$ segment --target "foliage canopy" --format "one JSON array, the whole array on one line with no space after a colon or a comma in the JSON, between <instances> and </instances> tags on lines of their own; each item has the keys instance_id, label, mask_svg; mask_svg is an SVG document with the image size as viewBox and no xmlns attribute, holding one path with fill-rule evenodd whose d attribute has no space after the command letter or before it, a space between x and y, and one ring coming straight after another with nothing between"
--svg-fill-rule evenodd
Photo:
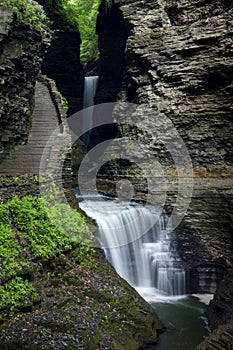
<instances>
[{"instance_id":1,"label":"foliage canopy","mask_svg":"<svg viewBox=\"0 0 233 350\"><path fill-rule=\"evenodd\" d=\"M70 21L79 29L82 41L80 56L83 63L90 61L96 60L98 57L98 38L96 34L96 21L98 10L101 0L64 0L63 4L66 14Z\"/></svg>"},{"instance_id":2,"label":"foliage canopy","mask_svg":"<svg viewBox=\"0 0 233 350\"><path fill-rule=\"evenodd\" d=\"M11 10L16 14L18 19L23 23L31 25L36 29L41 31L43 33L46 29L46 25L51 24L43 11L42 6L51 19L53 22L58 17L68 24L75 25L73 26L79 30L81 36L82 42L80 50L80 58L83 63L96 60L98 57L98 38L96 34L96 21L98 10L101 0L37 0L43 6L32 4L29 0L6 0L3 4L4 7Z\"/></svg>"}]
</instances>

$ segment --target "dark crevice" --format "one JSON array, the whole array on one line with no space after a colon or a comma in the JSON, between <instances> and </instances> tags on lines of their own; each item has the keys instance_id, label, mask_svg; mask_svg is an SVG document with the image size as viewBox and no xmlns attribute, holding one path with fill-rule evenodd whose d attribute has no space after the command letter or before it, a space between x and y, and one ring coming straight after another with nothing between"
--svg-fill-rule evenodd
<instances>
[{"instance_id":1,"label":"dark crevice","mask_svg":"<svg viewBox=\"0 0 233 350\"><path fill-rule=\"evenodd\" d=\"M106 5L104 1L100 7L97 19L97 33L99 37L99 47L100 53L99 72L100 78L95 100L96 104L116 101L117 95L121 87L121 86L125 64L125 51L126 41L129 34L129 30L118 5L114 3L106 12Z\"/></svg>"},{"instance_id":2,"label":"dark crevice","mask_svg":"<svg viewBox=\"0 0 233 350\"><path fill-rule=\"evenodd\" d=\"M125 66L125 51L126 41L129 34L129 31L118 4L113 4L107 7L107 3L105 1L100 4L99 13L97 17L97 27L96 32L99 37L98 41L100 54L99 65L99 79L98 86L95 97L95 105L104 103L115 102L122 85L123 74ZM91 141L88 148L89 150L99 143L109 139L113 139L117 134L118 130L116 124L113 123L113 119L111 111L108 111L108 117L106 124L91 130ZM94 110L93 118L101 118L101 115L96 115L96 111Z\"/></svg>"}]
</instances>

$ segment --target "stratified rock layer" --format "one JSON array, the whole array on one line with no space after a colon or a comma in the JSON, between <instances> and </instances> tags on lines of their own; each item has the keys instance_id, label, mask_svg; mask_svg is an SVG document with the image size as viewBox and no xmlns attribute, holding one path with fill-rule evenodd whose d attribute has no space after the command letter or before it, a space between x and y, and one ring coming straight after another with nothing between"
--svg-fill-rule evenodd
<instances>
[{"instance_id":1,"label":"stratified rock layer","mask_svg":"<svg viewBox=\"0 0 233 350\"><path fill-rule=\"evenodd\" d=\"M1 47L0 58L1 71L0 85L0 154L0 161L7 155L12 147L26 142L31 122L34 100L34 90L37 76L40 70L48 40L42 37L42 33L33 29L29 26L18 22L12 12L0 9L0 43Z\"/></svg>"},{"instance_id":2,"label":"stratified rock layer","mask_svg":"<svg viewBox=\"0 0 233 350\"><path fill-rule=\"evenodd\" d=\"M233 281L231 272L233 264L232 257L233 244L232 237L232 207L233 199L232 186L233 162L232 151L233 141L232 106L233 42L232 37L233 25L233 6L231 1L204 1L158 0L130 1L113 2L112 8L118 7L128 30L124 59L124 71L122 77L122 86L118 94L118 101L130 102L152 108L156 117L153 122L152 113L143 113L143 109L137 109L134 116L139 128L121 128L120 132L126 138L121 142L122 154L129 160L112 161L102 167L98 177L98 189L116 195L116 182L127 177L134 185L134 198L146 200L147 193L153 193L158 196L166 192L165 208L171 213L174 208L178 214L183 211L182 202L175 203L179 192L190 185L192 178L185 175L183 183L174 169L176 165L168 151L174 150L179 159L179 145L173 138L173 132L166 120L170 120L184 142L194 168L194 190L188 210L177 229L177 245L190 279L196 277L196 284L189 282L189 291L199 290L213 292L224 275L228 273L217 291L208 316L210 323L213 328L225 322L226 329L220 328L212 335L219 338L215 345L205 342L200 349L232 349L231 314L227 311L232 305L232 296L226 291L232 289ZM101 33L100 43L114 42L111 30ZM216 316L219 304L218 298L221 298L221 312L225 317L221 320ZM109 84L108 79L100 79L99 93L104 90L104 84ZM157 182L157 187L150 189L146 180ZM111 10L104 0L106 17ZM112 91L112 101L116 101L116 91ZM166 178L167 190L161 180L161 177ZM165 145L171 145L170 150L160 143L162 139ZM149 153L148 164L142 163ZM143 173L145 169L150 176L146 179ZM134 157L136 166L130 158L130 151ZM112 54L106 53L100 60ZM112 155L118 151L112 147ZM162 167L155 166L157 160ZM180 159L183 151L180 147ZM116 114L116 119L123 117ZM152 137L152 130L157 137ZM143 164L143 172L139 167ZM211 278L215 274L215 282ZM124 141L128 137L130 142ZM222 334L225 339L222 343Z\"/></svg>"},{"instance_id":3,"label":"stratified rock layer","mask_svg":"<svg viewBox=\"0 0 233 350\"><path fill-rule=\"evenodd\" d=\"M147 104L151 107L159 110L161 119L164 115L170 119L181 135L191 156L194 167L199 171L224 174L228 172L232 166L232 147L233 143L232 110L233 47L232 43L233 19L232 4L228 1L218 2L213 5L211 1L196 1L191 3L184 1L156 1L148 0L146 1L133 1L120 6L124 18L131 30L126 46L126 52L127 62L121 95L123 99L132 102Z\"/></svg>"},{"instance_id":4,"label":"stratified rock layer","mask_svg":"<svg viewBox=\"0 0 233 350\"><path fill-rule=\"evenodd\" d=\"M68 17L64 13L64 11L60 1L38 0L43 6L46 13L52 22L52 28L53 30L51 44L43 62L42 73L53 79L55 81L59 91L68 103L68 109L67 114L71 115L83 108L83 100L84 78L83 67L80 61L80 47L81 41L80 34L77 28L70 22Z\"/></svg>"}]
</instances>

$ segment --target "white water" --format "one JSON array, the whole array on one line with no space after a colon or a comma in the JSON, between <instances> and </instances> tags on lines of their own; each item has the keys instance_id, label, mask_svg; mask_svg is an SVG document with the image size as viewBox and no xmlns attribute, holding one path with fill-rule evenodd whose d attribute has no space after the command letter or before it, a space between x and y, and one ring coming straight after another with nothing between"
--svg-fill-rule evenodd
<instances>
[{"instance_id":1,"label":"white water","mask_svg":"<svg viewBox=\"0 0 233 350\"><path fill-rule=\"evenodd\" d=\"M153 294L153 300L162 298L164 300L171 297L185 294L185 273L181 266L180 259L172 248L173 234L166 231L166 223L167 219L166 215L158 216L156 208L135 203L122 201L102 196L96 196L92 198L89 196L80 202L81 209L85 211L88 216L96 220L98 227L97 236L104 250L106 257L115 268L117 272L133 286L137 289L139 293L147 299L148 294Z\"/></svg>"},{"instance_id":2,"label":"white water","mask_svg":"<svg viewBox=\"0 0 233 350\"><path fill-rule=\"evenodd\" d=\"M84 126L84 131L85 129L89 130L85 135L83 138L83 142L84 141L86 145L88 145L90 136L90 132L92 127L92 119L93 111L94 99L98 84L98 81L99 77L97 76L92 76L88 77L85 77L84 84L84 92L83 105L84 109L86 109L84 113L84 121L85 125Z\"/></svg>"}]
</instances>

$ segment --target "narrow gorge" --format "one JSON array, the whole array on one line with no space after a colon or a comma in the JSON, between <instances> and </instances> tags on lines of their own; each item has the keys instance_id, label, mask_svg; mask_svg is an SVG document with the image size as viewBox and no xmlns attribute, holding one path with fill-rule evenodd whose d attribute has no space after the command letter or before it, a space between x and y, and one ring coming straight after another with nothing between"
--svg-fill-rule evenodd
<instances>
[{"instance_id":1,"label":"narrow gorge","mask_svg":"<svg viewBox=\"0 0 233 350\"><path fill-rule=\"evenodd\" d=\"M99 4L96 27L99 51L99 57L86 65L80 61L80 34L75 24L67 19L60 0L38 1L24 0L39 13L48 15L49 20L42 29L38 24L26 24L14 10L0 5L0 60L1 64L0 111L0 186L1 204L10 203L7 210L16 239L22 246L18 251L23 262L26 256L30 264L18 269L1 278L1 300L0 349L6 349L140 349L170 349L199 350L233 350L233 233L233 145L232 102L233 6L230 0L205 1L167 0L101 0ZM75 242L61 253L42 258L34 256L32 242L24 237L14 218L14 194L22 199L29 195L40 197L42 153L46 151L49 175L44 184L51 183L52 174L64 192L67 202L77 212L88 216L87 223L95 233L98 244L88 248L83 264L82 248ZM15 276L35 286L37 294L15 307L4 303L7 286ZM64 148L61 140L74 138L76 130L88 130L68 149ZM46 142L49 136L60 125L56 146L51 148ZM4 218L6 211L0 208L0 217L3 224L9 223ZM209 299L213 299L206 307L197 297ZM4 316L6 307L14 309L12 316ZM0 261L4 271L6 265L3 250ZM54 203L57 193L50 192L50 198ZM70 123L66 125L66 117L72 116ZM174 329L175 337L169 338Z\"/></svg>"}]
</instances>

